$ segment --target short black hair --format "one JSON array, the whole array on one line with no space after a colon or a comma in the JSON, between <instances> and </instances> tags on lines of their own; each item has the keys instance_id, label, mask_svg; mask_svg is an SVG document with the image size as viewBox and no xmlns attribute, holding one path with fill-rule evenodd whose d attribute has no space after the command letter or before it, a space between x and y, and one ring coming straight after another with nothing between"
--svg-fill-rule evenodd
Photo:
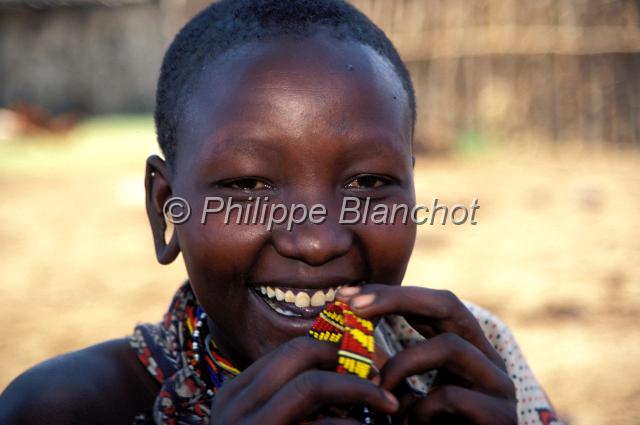
<instances>
[{"instance_id":1,"label":"short black hair","mask_svg":"<svg viewBox=\"0 0 640 425\"><path fill-rule=\"evenodd\" d=\"M398 75L407 94L412 117L412 128L415 127L416 115L415 94L409 73L393 44L381 29L353 6L342 0L223 0L212 4L197 15L180 30L164 56L159 78L156 95L155 123L159 145L169 166L173 165L175 159L178 127L184 113L185 106L205 65L231 49L252 41L267 41L286 36L306 37L324 29L332 36L340 40L352 40L371 47L383 57L388 59Z\"/></svg>"}]
</instances>

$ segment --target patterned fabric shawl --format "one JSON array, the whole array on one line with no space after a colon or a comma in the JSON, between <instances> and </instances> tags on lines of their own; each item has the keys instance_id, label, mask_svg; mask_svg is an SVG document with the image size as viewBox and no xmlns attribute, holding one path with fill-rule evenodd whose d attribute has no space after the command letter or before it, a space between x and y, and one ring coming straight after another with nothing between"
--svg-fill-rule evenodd
<instances>
[{"instance_id":1,"label":"patterned fabric shawl","mask_svg":"<svg viewBox=\"0 0 640 425\"><path fill-rule=\"evenodd\" d=\"M153 324L141 324L135 327L134 333L128 337L129 344L148 371L162 385L151 412L140 412L133 424L183 425L208 424L211 413L210 408L213 395L207 393L207 385L189 365L187 355L190 333L188 327L188 312L197 307L197 300L188 282L179 288L161 322ZM465 305L477 319L485 335L503 358L509 374L515 384L518 403L518 425L557 425L561 423L546 395L533 374L520 348L508 327L491 313L465 300ZM378 322L374 333L376 344L381 347L391 356L405 348L423 341L423 337L400 316L388 316ZM415 391L426 395L436 376L436 371L407 378L407 384ZM227 379L233 379L232 374L228 374Z\"/></svg>"}]
</instances>

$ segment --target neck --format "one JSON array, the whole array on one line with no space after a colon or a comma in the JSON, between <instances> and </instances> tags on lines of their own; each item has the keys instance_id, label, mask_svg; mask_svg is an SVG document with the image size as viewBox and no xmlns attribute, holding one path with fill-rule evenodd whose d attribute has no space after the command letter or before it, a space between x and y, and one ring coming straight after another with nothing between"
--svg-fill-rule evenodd
<instances>
[{"instance_id":1,"label":"neck","mask_svg":"<svg viewBox=\"0 0 640 425\"><path fill-rule=\"evenodd\" d=\"M243 356L237 348L225 338L211 318L207 315L207 323L211 337L217 347L219 353L223 357L235 367L242 371L251 365L252 361L245 356Z\"/></svg>"}]
</instances>

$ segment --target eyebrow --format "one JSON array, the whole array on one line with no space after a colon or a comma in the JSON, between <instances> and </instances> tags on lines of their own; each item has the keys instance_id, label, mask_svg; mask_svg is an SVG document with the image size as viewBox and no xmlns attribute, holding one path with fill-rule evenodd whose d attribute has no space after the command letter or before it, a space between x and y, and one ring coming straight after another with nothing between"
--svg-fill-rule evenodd
<instances>
[{"instance_id":1,"label":"eyebrow","mask_svg":"<svg viewBox=\"0 0 640 425\"><path fill-rule=\"evenodd\" d=\"M241 136L237 137L231 136L219 137L213 137L206 141L205 146L200 153L206 159L210 159L230 151L234 154L238 154L250 156L273 154L274 150L270 141L272 137L246 136Z\"/></svg>"},{"instance_id":2,"label":"eyebrow","mask_svg":"<svg viewBox=\"0 0 640 425\"><path fill-rule=\"evenodd\" d=\"M368 136L352 139L352 148L347 150L344 154L347 160L352 155L356 155L360 157L364 155L368 156L395 155L400 157L404 155L403 146L405 143L411 145L400 137L389 135L385 136ZM367 149L362 149L364 147Z\"/></svg>"}]
</instances>

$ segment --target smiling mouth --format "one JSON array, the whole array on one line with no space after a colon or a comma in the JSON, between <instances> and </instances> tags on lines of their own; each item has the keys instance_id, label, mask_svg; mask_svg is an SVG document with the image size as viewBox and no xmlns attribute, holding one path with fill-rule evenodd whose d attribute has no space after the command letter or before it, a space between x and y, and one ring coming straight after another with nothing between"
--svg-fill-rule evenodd
<instances>
[{"instance_id":1,"label":"smiling mouth","mask_svg":"<svg viewBox=\"0 0 640 425\"><path fill-rule=\"evenodd\" d=\"M269 286L262 286L253 288L257 295L274 311L282 316L293 318L311 319L316 317L325 307L325 305L334 301L336 292L344 286L354 286L352 285L342 285L338 286L318 289L316 288L292 288Z\"/></svg>"}]
</instances>

